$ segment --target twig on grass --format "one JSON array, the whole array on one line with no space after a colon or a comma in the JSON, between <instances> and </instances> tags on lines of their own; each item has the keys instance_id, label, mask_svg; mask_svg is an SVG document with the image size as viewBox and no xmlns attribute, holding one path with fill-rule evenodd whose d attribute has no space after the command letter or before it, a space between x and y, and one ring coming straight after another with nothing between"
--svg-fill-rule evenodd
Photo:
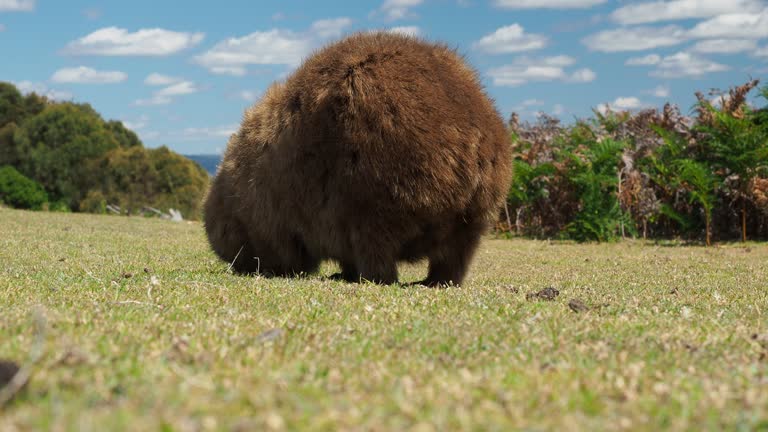
<instances>
[{"instance_id":1,"label":"twig on grass","mask_svg":"<svg viewBox=\"0 0 768 432\"><path fill-rule=\"evenodd\" d=\"M229 265L227 269L227 272L230 272L232 269L234 265L234 264L242 251L245 245L241 246L241 247L231 263Z\"/></svg>"}]
</instances>

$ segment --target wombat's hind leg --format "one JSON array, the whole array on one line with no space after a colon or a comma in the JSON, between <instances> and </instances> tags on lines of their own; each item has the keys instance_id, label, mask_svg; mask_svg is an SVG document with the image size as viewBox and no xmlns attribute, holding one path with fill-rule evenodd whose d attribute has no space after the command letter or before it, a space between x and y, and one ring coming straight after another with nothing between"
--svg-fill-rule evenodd
<instances>
[{"instance_id":1,"label":"wombat's hind leg","mask_svg":"<svg viewBox=\"0 0 768 432\"><path fill-rule=\"evenodd\" d=\"M461 284L465 278L469 265L477 249L484 228L482 224L471 223L467 224L461 223L450 238L434 252L429 256L429 271L426 279L418 283L420 284L433 287L455 285Z\"/></svg>"},{"instance_id":2,"label":"wombat's hind leg","mask_svg":"<svg viewBox=\"0 0 768 432\"><path fill-rule=\"evenodd\" d=\"M358 273L354 278L355 281L369 281L374 283L387 285L397 283L398 279L396 259L387 257L374 253L373 254L370 249L357 257L356 268L358 269ZM375 247L370 248L375 250Z\"/></svg>"},{"instance_id":3,"label":"wombat's hind leg","mask_svg":"<svg viewBox=\"0 0 768 432\"><path fill-rule=\"evenodd\" d=\"M341 272L336 273L331 275L329 279L336 280L340 280L352 283L360 282L360 274L354 264L347 262L340 262Z\"/></svg>"}]
</instances>

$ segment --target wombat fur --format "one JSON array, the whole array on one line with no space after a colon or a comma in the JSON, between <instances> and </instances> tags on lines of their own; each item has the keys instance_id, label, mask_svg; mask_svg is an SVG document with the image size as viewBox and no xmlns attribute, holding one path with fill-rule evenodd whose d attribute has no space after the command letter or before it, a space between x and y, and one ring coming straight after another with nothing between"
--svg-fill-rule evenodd
<instances>
[{"instance_id":1,"label":"wombat fur","mask_svg":"<svg viewBox=\"0 0 768 432\"><path fill-rule=\"evenodd\" d=\"M323 259L338 261L343 280L397 283L397 262L429 259L429 270L424 285L461 284L481 236L495 221L509 185L511 170L510 141L503 121L482 88L477 75L451 48L409 36L381 32L353 34L314 53L283 83L272 84L257 104L247 110L238 132L232 136L205 202L205 226L212 249L238 272L284 276L315 272Z\"/></svg>"}]
</instances>

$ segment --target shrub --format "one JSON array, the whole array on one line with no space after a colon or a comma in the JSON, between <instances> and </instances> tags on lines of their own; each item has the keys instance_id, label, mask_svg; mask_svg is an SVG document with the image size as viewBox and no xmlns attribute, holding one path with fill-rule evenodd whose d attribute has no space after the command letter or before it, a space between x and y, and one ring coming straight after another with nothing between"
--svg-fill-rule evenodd
<instances>
[{"instance_id":1,"label":"shrub","mask_svg":"<svg viewBox=\"0 0 768 432\"><path fill-rule=\"evenodd\" d=\"M5 166L0 168L0 199L6 204L14 208L38 210L42 208L43 204L47 202L48 198L44 190L40 184L26 177L10 166Z\"/></svg>"}]
</instances>

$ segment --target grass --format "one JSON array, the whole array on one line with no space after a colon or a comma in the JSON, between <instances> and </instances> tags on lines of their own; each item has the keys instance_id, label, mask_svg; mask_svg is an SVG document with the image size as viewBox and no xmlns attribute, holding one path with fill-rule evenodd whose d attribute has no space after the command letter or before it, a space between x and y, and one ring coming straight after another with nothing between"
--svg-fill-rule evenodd
<instances>
[{"instance_id":1,"label":"grass","mask_svg":"<svg viewBox=\"0 0 768 432\"><path fill-rule=\"evenodd\" d=\"M201 225L135 218L24 212L0 208L0 357L23 362L40 338L42 353L27 388L0 411L0 430L455 430L767 430L768 418L768 244L729 244L711 248L652 245L634 241L599 245L486 239L464 287L447 289L346 284L322 278L337 270L330 264L318 275L300 279L268 279L230 275L208 250ZM401 279L411 282L423 276L426 266L402 266ZM552 286L561 292L554 301L526 298L528 294ZM575 298L591 309L577 314L567 304ZM35 320L45 319L45 333L35 331Z\"/></svg>"}]
</instances>

